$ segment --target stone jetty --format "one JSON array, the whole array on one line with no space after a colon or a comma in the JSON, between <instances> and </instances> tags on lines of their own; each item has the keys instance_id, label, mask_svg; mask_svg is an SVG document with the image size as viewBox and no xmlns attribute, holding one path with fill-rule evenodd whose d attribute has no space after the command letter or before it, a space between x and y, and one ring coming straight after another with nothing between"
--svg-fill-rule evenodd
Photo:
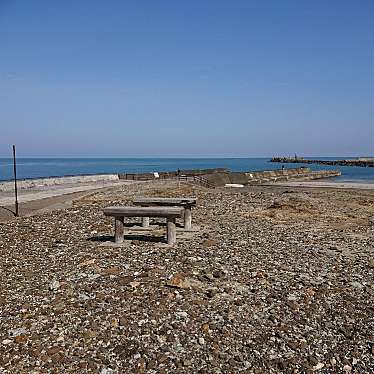
<instances>
[{"instance_id":1,"label":"stone jetty","mask_svg":"<svg viewBox=\"0 0 374 374\"><path fill-rule=\"evenodd\" d=\"M360 158L356 159L336 160L316 160L300 158L296 157L295 158L289 157L273 157L269 162L286 163L292 163L313 164L317 164L338 166L346 166L369 167L374 167L374 158Z\"/></svg>"}]
</instances>

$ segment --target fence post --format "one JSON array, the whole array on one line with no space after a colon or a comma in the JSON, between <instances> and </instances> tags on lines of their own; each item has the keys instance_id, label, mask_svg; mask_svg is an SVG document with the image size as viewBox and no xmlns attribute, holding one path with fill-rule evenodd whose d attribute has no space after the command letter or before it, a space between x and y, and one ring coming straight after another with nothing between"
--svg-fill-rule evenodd
<instances>
[{"instance_id":1,"label":"fence post","mask_svg":"<svg viewBox=\"0 0 374 374\"><path fill-rule=\"evenodd\" d=\"M13 162L14 180L15 198L15 216L18 217L19 215L19 208L18 197L17 178L16 158L16 148L14 144L13 147Z\"/></svg>"}]
</instances>

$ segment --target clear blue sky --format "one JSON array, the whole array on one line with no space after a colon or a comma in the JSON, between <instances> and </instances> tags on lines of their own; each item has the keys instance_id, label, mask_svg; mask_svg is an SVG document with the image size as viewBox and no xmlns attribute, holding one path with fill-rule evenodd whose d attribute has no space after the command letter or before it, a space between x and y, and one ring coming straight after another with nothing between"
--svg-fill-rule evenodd
<instances>
[{"instance_id":1,"label":"clear blue sky","mask_svg":"<svg viewBox=\"0 0 374 374\"><path fill-rule=\"evenodd\" d=\"M0 156L9 156L11 143L17 144L20 156L235 156L264 156L290 154L331 156L374 155L374 1L320 0L227 1L213 0L164 1L28 0L0 0Z\"/></svg>"}]
</instances>

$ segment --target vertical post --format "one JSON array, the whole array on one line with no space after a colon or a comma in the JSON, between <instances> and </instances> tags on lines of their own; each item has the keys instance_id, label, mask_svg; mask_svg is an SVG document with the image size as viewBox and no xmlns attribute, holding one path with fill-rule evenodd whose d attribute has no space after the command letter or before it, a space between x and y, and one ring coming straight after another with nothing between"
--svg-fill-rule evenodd
<instances>
[{"instance_id":1,"label":"vertical post","mask_svg":"<svg viewBox=\"0 0 374 374\"><path fill-rule=\"evenodd\" d=\"M192 218L191 207L190 205L186 205L184 211L184 228L187 230L191 230L192 226Z\"/></svg>"},{"instance_id":2,"label":"vertical post","mask_svg":"<svg viewBox=\"0 0 374 374\"><path fill-rule=\"evenodd\" d=\"M115 217L115 243L122 243L124 240L124 217Z\"/></svg>"},{"instance_id":3,"label":"vertical post","mask_svg":"<svg viewBox=\"0 0 374 374\"><path fill-rule=\"evenodd\" d=\"M13 161L14 179L15 198L15 214L17 218L19 215L19 208L18 197L17 178L16 158L16 148L14 144L13 147Z\"/></svg>"},{"instance_id":4,"label":"vertical post","mask_svg":"<svg viewBox=\"0 0 374 374\"><path fill-rule=\"evenodd\" d=\"M167 241L169 245L171 245L175 244L176 240L176 219L174 218L168 218L167 221Z\"/></svg>"}]
</instances>

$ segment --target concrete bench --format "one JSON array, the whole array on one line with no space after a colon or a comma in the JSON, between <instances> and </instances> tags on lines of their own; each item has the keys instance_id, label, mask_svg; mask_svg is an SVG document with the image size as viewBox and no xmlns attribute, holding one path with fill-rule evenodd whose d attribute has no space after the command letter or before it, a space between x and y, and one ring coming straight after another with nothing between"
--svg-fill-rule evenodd
<instances>
[{"instance_id":1,"label":"concrete bench","mask_svg":"<svg viewBox=\"0 0 374 374\"><path fill-rule=\"evenodd\" d=\"M144 207L115 206L104 208L103 211L106 216L113 216L115 219L115 243L122 243L124 239L124 217L148 217L167 218L167 226L166 231L168 244L174 244L176 241L176 218L181 218L183 214L183 209L175 207Z\"/></svg>"},{"instance_id":2,"label":"concrete bench","mask_svg":"<svg viewBox=\"0 0 374 374\"><path fill-rule=\"evenodd\" d=\"M158 206L179 206L184 208L184 228L191 231L192 225L192 218L191 207L196 206L197 198L172 198L150 197L138 197L133 199L133 205L138 205L143 207ZM149 227L149 217L143 217L142 224L143 227Z\"/></svg>"}]
</instances>

